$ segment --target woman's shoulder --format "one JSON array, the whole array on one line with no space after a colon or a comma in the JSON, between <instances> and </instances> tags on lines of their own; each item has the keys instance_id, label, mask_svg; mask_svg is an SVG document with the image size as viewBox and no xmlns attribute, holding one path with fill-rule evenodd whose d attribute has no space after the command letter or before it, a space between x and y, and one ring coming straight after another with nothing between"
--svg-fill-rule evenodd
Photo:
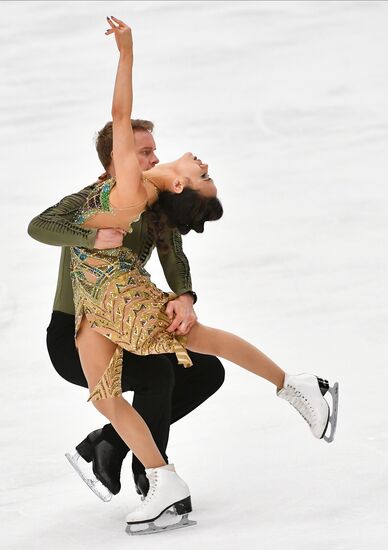
<instances>
[{"instance_id":1,"label":"woman's shoulder","mask_svg":"<svg viewBox=\"0 0 388 550\"><path fill-rule=\"evenodd\" d=\"M132 197L132 201L121 202L122 198L119 194L116 178L113 175L108 183L106 188L101 191L105 205L109 211L114 212L134 210L139 209L143 210L146 208L148 201L148 196L145 184L146 180L143 174L142 176L142 184L138 192L134 193ZM107 199L105 196L106 193Z\"/></svg>"},{"instance_id":2,"label":"woman's shoulder","mask_svg":"<svg viewBox=\"0 0 388 550\"><path fill-rule=\"evenodd\" d=\"M75 217L75 223L82 224L93 215L99 212L111 212L109 198L110 192L116 182L113 176L101 181L97 181L88 188L83 205L79 209Z\"/></svg>"}]
</instances>

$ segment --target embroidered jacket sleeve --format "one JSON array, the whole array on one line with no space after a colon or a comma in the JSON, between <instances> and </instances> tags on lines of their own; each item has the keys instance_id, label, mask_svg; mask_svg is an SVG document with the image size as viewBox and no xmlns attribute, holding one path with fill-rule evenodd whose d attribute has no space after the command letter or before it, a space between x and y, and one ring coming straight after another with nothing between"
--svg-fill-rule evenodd
<instances>
[{"instance_id":1,"label":"embroidered jacket sleeve","mask_svg":"<svg viewBox=\"0 0 388 550\"><path fill-rule=\"evenodd\" d=\"M77 210L83 205L88 195L95 184L92 184L79 192L65 197L56 204L50 207L31 220L28 227L28 234L36 240L46 244L57 246L76 246L88 248L93 248L97 233L97 229L85 228L73 223Z\"/></svg>"},{"instance_id":2,"label":"embroidered jacket sleeve","mask_svg":"<svg viewBox=\"0 0 388 550\"><path fill-rule=\"evenodd\" d=\"M194 304L197 298L195 293L192 290L192 285L189 262L183 251L182 244L182 237L178 230L170 230L168 237L169 246L169 250L167 253L163 253L158 248L158 255L167 281L170 287L178 296L187 293L193 294Z\"/></svg>"}]
</instances>

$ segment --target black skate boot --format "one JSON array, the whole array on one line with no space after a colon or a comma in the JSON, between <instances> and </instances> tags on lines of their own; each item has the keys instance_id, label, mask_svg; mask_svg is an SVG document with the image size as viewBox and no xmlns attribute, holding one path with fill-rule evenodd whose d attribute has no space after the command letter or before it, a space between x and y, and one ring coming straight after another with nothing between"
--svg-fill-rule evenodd
<instances>
[{"instance_id":1,"label":"black skate boot","mask_svg":"<svg viewBox=\"0 0 388 550\"><path fill-rule=\"evenodd\" d=\"M79 475L98 497L105 501L111 500L112 496L118 494L121 488L120 477L122 463L125 457L122 452L120 452L108 441L102 438L102 429L91 432L76 448L76 453L72 456L66 452L66 456ZM88 463L92 462L92 469L95 479L91 473L85 471L85 464L79 463L80 457Z\"/></svg>"}]
</instances>

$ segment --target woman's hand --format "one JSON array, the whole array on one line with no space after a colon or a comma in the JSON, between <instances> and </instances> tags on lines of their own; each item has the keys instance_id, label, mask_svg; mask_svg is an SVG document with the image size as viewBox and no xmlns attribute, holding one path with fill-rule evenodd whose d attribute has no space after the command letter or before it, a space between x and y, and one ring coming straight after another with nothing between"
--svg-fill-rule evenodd
<instances>
[{"instance_id":1,"label":"woman's hand","mask_svg":"<svg viewBox=\"0 0 388 550\"><path fill-rule=\"evenodd\" d=\"M111 18L107 17L108 23L112 27L105 32L106 36L107 35L114 33L118 49L119 49L120 53L132 53L132 36L131 29L122 21L112 16Z\"/></svg>"}]
</instances>

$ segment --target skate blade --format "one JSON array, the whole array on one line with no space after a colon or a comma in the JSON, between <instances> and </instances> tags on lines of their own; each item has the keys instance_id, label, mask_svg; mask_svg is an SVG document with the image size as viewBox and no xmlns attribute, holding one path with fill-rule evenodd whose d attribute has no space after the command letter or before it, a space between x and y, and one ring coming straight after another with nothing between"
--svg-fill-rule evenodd
<instances>
[{"instance_id":1,"label":"skate blade","mask_svg":"<svg viewBox=\"0 0 388 550\"><path fill-rule=\"evenodd\" d=\"M170 508L159 518L153 522L146 522L142 524L128 524L125 530L128 535L146 535L175 530L196 525L198 522L188 519L188 513L178 517L175 511ZM181 519L175 523L171 523L171 515Z\"/></svg>"},{"instance_id":2,"label":"skate blade","mask_svg":"<svg viewBox=\"0 0 388 550\"><path fill-rule=\"evenodd\" d=\"M330 432L329 436L326 435L326 431L323 437L324 440L329 443L333 441L334 439L337 424L338 406L339 386L337 382L327 391L331 394L332 400L332 410L331 414L329 418Z\"/></svg>"},{"instance_id":3,"label":"skate blade","mask_svg":"<svg viewBox=\"0 0 388 550\"><path fill-rule=\"evenodd\" d=\"M109 502L112 498L112 493L96 478L92 472L88 471L83 471L86 470L91 469L86 461L85 462L76 450L74 456L69 453L65 453L65 456L78 474L85 483L101 500L105 502ZM84 470L81 467L80 462L81 461L82 466Z\"/></svg>"}]
</instances>

